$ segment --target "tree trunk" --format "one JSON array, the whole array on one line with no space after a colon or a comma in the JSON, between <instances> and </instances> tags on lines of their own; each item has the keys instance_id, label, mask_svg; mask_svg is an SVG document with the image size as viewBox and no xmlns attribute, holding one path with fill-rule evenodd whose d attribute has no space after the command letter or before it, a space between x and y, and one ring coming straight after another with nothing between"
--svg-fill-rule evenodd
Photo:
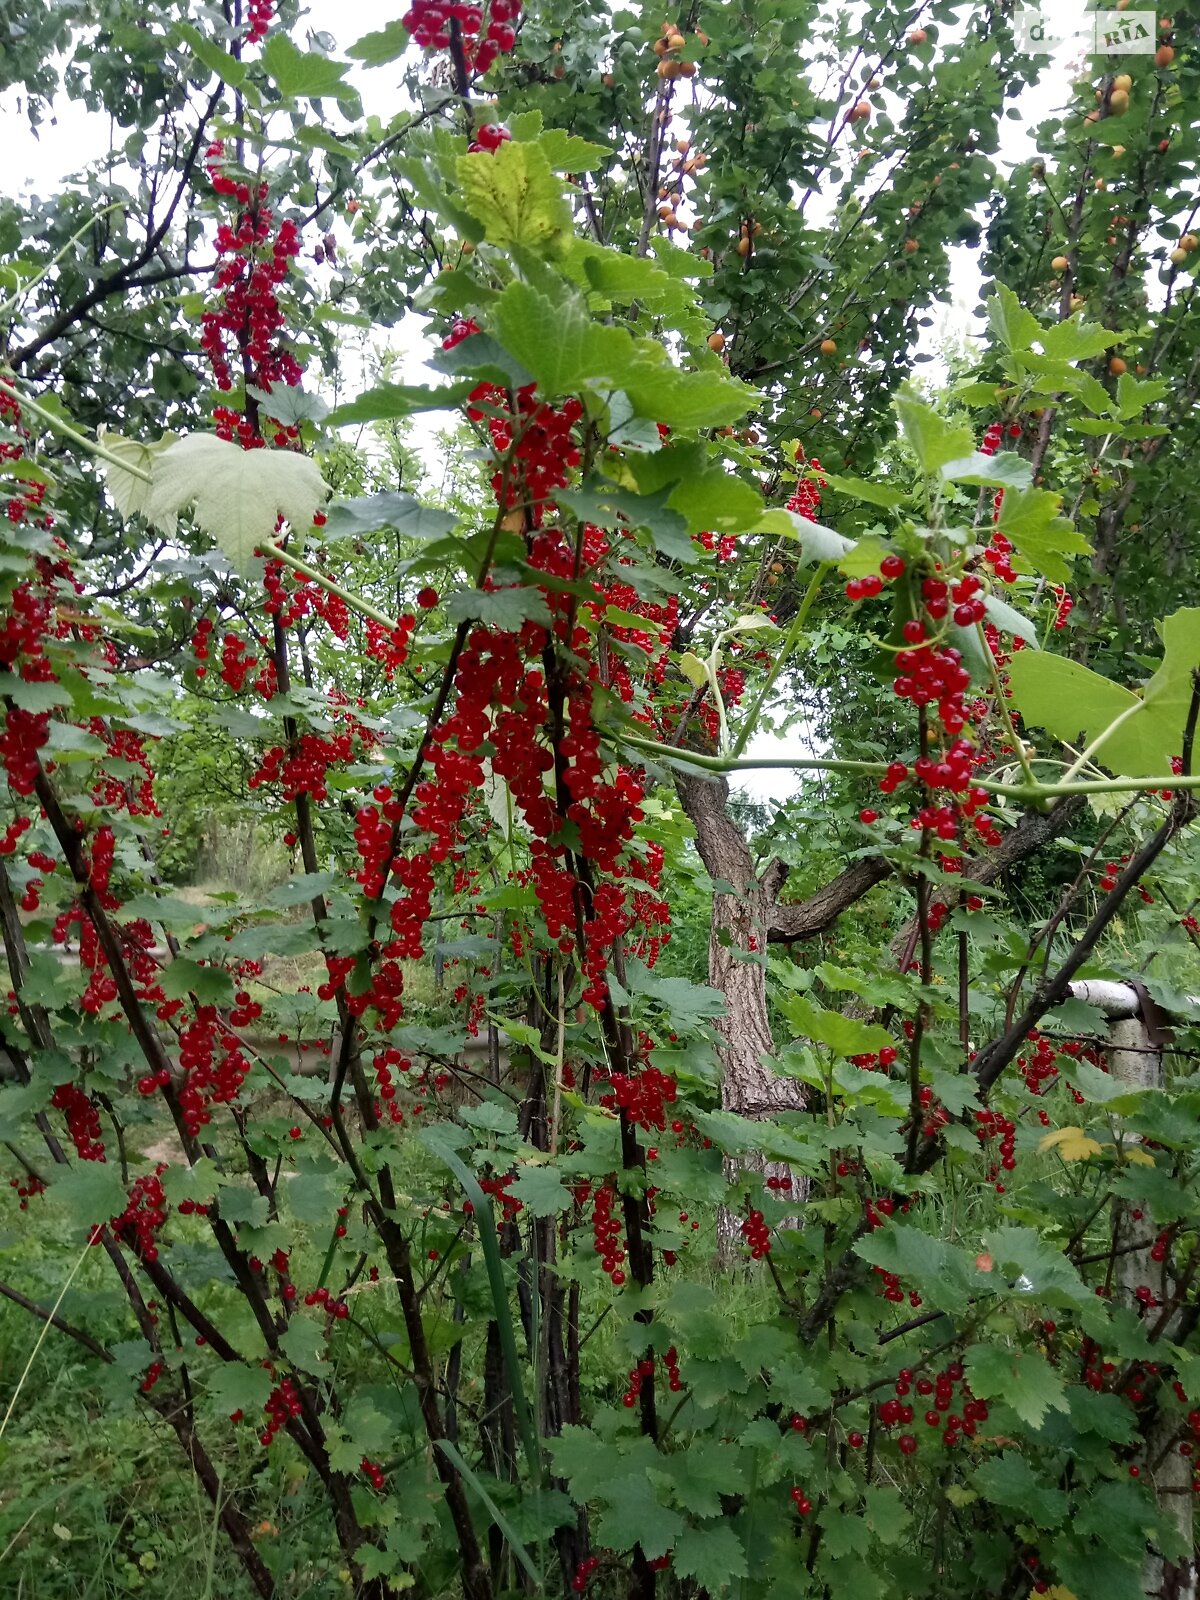
<instances>
[{"instance_id":1,"label":"tree trunk","mask_svg":"<svg viewBox=\"0 0 1200 1600\"><path fill-rule=\"evenodd\" d=\"M683 808L696 830L698 851L713 882L733 889L715 888L709 946L708 982L725 996L726 1014L716 1021L722 1070L722 1108L752 1121L768 1121L778 1112L804 1109L804 1089L798 1081L778 1075L770 1065L776 1049L767 1010L766 955L771 911L788 869L776 858L758 875L743 832L727 813L728 782L679 775L675 783ZM740 1169L791 1180L790 1196L804 1199L804 1180L785 1166L752 1154L726 1168L731 1182ZM740 1218L722 1208L717 1228L721 1255L730 1256L740 1241Z\"/></svg>"}]
</instances>

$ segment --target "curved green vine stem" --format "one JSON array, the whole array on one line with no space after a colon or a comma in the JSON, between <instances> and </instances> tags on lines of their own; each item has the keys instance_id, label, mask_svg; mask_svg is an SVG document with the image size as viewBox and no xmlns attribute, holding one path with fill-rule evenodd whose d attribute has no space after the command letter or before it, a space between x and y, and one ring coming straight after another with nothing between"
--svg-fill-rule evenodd
<instances>
[{"instance_id":1,"label":"curved green vine stem","mask_svg":"<svg viewBox=\"0 0 1200 1600\"><path fill-rule=\"evenodd\" d=\"M1138 699L1135 703L1128 707L1113 720L1081 753L1064 776L1064 781L1070 781L1086 766L1091 763L1094 755L1124 723L1134 714L1144 708L1144 700Z\"/></svg>"},{"instance_id":2,"label":"curved green vine stem","mask_svg":"<svg viewBox=\"0 0 1200 1600\"><path fill-rule=\"evenodd\" d=\"M700 753L622 732L619 738L622 744L662 760L681 762L718 776L758 769L849 772L873 776L886 775L886 763L833 758L707 756ZM1138 778L1126 777L1078 782L1060 781L1049 783L1009 783L987 778L975 778L974 784L997 796L1034 801L1076 795L1130 793L1149 793L1162 790L1200 790L1200 775L1183 777L1172 773Z\"/></svg>"},{"instance_id":3,"label":"curved green vine stem","mask_svg":"<svg viewBox=\"0 0 1200 1600\"><path fill-rule=\"evenodd\" d=\"M55 255L26 283L21 284L12 296L0 304L0 318L6 318L36 286L47 278L78 241L101 219L113 211L123 209L125 201L115 201L93 213L83 225L72 235Z\"/></svg>"},{"instance_id":4,"label":"curved green vine stem","mask_svg":"<svg viewBox=\"0 0 1200 1600\"><path fill-rule=\"evenodd\" d=\"M0 376L0 386L9 388L22 407L33 413L49 427L94 457L146 484L152 483L152 473L112 453L98 440L93 440L28 396L8 373ZM347 606L391 631L396 629L397 621L362 597L349 590L273 541L266 539L259 541L258 548L274 559L278 560L342 600Z\"/></svg>"},{"instance_id":5,"label":"curved green vine stem","mask_svg":"<svg viewBox=\"0 0 1200 1600\"><path fill-rule=\"evenodd\" d=\"M108 450L100 441L90 439L63 419L42 406L18 386L10 373L0 373L0 386L10 391L23 409L33 413L50 428L88 453L142 482L148 484L152 481L150 473L122 459Z\"/></svg>"},{"instance_id":6,"label":"curved green vine stem","mask_svg":"<svg viewBox=\"0 0 1200 1600\"><path fill-rule=\"evenodd\" d=\"M764 683L749 710L732 748L731 755L736 758L741 756L781 671L796 647L821 583L835 563L821 561L812 577L783 645L771 667Z\"/></svg>"},{"instance_id":7,"label":"curved green vine stem","mask_svg":"<svg viewBox=\"0 0 1200 1600\"><path fill-rule=\"evenodd\" d=\"M397 628L397 621L358 595L344 587L311 565L271 540L259 540L258 547L263 553L286 564L301 575L316 583L342 600L349 607L365 617L375 621L391 631Z\"/></svg>"},{"instance_id":8,"label":"curved green vine stem","mask_svg":"<svg viewBox=\"0 0 1200 1600\"><path fill-rule=\"evenodd\" d=\"M986 662L997 708L1007 737L1011 745L1027 784L1036 785L1037 781L1025 749L1024 742L1015 727L1007 703L1007 696L993 655L985 634L982 623L976 622L975 627L978 642Z\"/></svg>"}]
</instances>

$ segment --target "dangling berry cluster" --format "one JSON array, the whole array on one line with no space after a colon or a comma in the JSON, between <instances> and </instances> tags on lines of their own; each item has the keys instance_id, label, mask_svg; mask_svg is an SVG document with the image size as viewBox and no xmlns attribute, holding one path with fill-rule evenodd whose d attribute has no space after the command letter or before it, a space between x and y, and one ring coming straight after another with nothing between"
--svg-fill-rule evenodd
<instances>
[{"instance_id":1,"label":"dangling berry cluster","mask_svg":"<svg viewBox=\"0 0 1200 1600\"><path fill-rule=\"evenodd\" d=\"M445 50L451 45L452 25L457 25L464 61L469 69L481 74L487 71L500 54L511 52L516 42L515 22L520 14L520 0L490 0L490 4L463 3L459 0L414 0L401 22L423 50Z\"/></svg>"}]
</instances>

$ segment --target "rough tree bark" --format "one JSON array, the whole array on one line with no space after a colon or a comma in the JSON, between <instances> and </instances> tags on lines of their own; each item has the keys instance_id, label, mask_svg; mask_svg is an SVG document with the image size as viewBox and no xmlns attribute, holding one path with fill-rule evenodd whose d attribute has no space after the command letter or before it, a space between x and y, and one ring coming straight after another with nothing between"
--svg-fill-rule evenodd
<instances>
[{"instance_id":1,"label":"rough tree bark","mask_svg":"<svg viewBox=\"0 0 1200 1600\"><path fill-rule=\"evenodd\" d=\"M776 858L758 875L743 832L728 814L729 785L725 780L678 775L675 784L683 808L696 830L698 851L712 880L729 885L733 891L715 890L709 944L708 984L725 995L726 1012L716 1023L722 1069L722 1108L753 1121L768 1120L779 1112L804 1109L804 1092L800 1082L774 1073L770 1063L776 1048L768 1016L765 959L771 913L788 869ZM770 1176L791 1178L793 1198L803 1199L802 1180L787 1167L751 1154L741 1164ZM718 1235L721 1254L728 1255L739 1240L739 1219L723 1209L719 1214Z\"/></svg>"},{"instance_id":2,"label":"rough tree bark","mask_svg":"<svg viewBox=\"0 0 1200 1600\"><path fill-rule=\"evenodd\" d=\"M789 869L775 857L758 873L743 831L728 813L729 786L724 778L676 775L677 796L696 831L697 848L711 879L731 888L715 890L708 956L708 983L726 997L725 1016L716 1022L722 1071L721 1099L724 1110L760 1122L780 1112L804 1109L805 1097L801 1083L775 1073L770 1062L777 1051L768 1015L765 958L768 943L790 943L816 937L833 925L838 916L892 874L892 865L882 856L855 862L804 901L781 906L777 902ZM989 884L1063 832L1082 805L1082 797L1069 797L1044 813L1028 812L991 856L965 862L964 877ZM785 1166L751 1156L742 1163L769 1176L790 1177L792 1197L804 1199L803 1180ZM739 1220L722 1210L718 1227L721 1252L727 1256L739 1241ZM910 924L892 941L895 955L912 935Z\"/></svg>"}]
</instances>

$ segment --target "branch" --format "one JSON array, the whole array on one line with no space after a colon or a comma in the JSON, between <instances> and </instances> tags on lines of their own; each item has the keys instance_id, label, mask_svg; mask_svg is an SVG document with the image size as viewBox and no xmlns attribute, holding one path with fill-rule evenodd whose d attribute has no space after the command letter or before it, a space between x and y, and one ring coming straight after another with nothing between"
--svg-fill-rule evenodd
<instances>
[{"instance_id":1,"label":"branch","mask_svg":"<svg viewBox=\"0 0 1200 1600\"><path fill-rule=\"evenodd\" d=\"M55 1312L47 1309L7 1284L0 1281L0 1295L16 1304L70 1337L103 1362L112 1363L115 1357L88 1333L68 1322Z\"/></svg>"},{"instance_id":2,"label":"branch","mask_svg":"<svg viewBox=\"0 0 1200 1600\"><path fill-rule=\"evenodd\" d=\"M857 861L804 901L771 907L768 929L768 942L783 943L812 938L826 931L843 912L896 871L892 862L882 856ZM964 876L986 886L1065 831L1084 804L1083 796L1071 795L1058 802L1048 813L1026 813L992 856L964 862ZM906 940L911 930L906 926L896 938Z\"/></svg>"}]
</instances>

